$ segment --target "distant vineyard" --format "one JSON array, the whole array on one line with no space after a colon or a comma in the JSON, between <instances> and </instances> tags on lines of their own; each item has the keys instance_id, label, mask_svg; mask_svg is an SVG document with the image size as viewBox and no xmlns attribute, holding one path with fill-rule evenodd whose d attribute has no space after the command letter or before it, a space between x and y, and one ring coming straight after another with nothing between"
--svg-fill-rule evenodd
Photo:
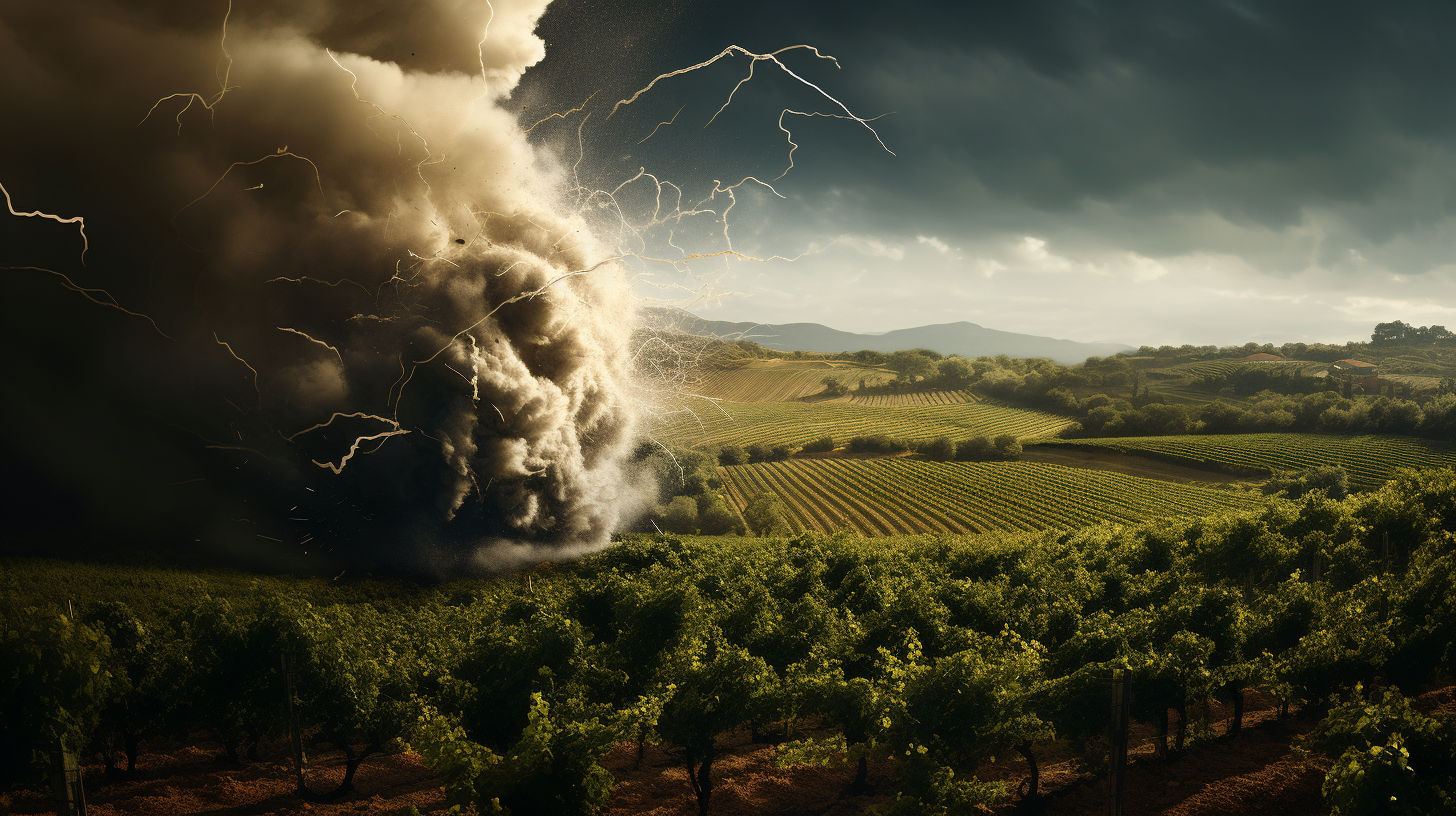
<instances>
[{"instance_id":1,"label":"distant vineyard","mask_svg":"<svg viewBox=\"0 0 1456 816\"><path fill-rule=\"evenodd\" d=\"M689 384L689 390L707 397L745 403L778 402L792 401L824 392L824 378L832 377L851 389L863 379L872 384L887 382L896 376L890 372L848 364L819 361L753 361L738 367L711 368L700 371L696 380Z\"/></svg>"},{"instance_id":2,"label":"distant vineyard","mask_svg":"<svg viewBox=\"0 0 1456 816\"><path fill-rule=\"evenodd\" d=\"M1260 370L1308 376L1313 376L1328 369L1328 364L1319 362L1290 360L1282 361L1215 360L1182 364L1163 368L1147 370L1148 375L1156 377L1187 377L1196 378L1211 377L1220 378L1229 376L1238 371Z\"/></svg>"},{"instance_id":3,"label":"distant vineyard","mask_svg":"<svg viewBox=\"0 0 1456 816\"><path fill-rule=\"evenodd\" d=\"M742 509L750 497L761 491L775 492L787 504L795 531L849 529L872 535L936 532L966 533L1075 527L1103 521L1135 522L1154 517L1203 515L1255 506L1260 498L1250 493L1160 481L1114 473L1027 462L983 463L940 463L899 458L893 459L816 459L733 466L720 469L732 500Z\"/></svg>"},{"instance_id":4,"label":"distant vineyard","mask_svg":"<svg viewBox=\"0 0 1456 816\"><path fill-rule=\"evenodd\" d=\"M848 401L852 404L876 407L896 407L946 405L977 402L978 398L968 390L952 390L950 391L930 391L883 395L851 396Z\"/></svg>"},{"instance_id":5,"label":"distant vineyard","mask_svg":"<svg viewBox=\"0 0 1456 816\"><path fill-rule=\"evenodd\" d=\"M703 401L678 414L652 434L661 442L689 446L713 444L740 444L796 445L829 435L841 443L856 435L882 434L917 441L944 436L957 440L980 436L1012 435L1021 438L1053 436L1072 422L1069 418L1032 410L976 403L927 406L875 407L836 402L807 403L740 403Z\"/></svg>"},{"instance_id":6,"label":"distant vineyard","mask_svg":"<svg viewBox=\"0 0 1456 816\"><path fill-rule=\"evenodd\" d=\"M1195 405L1203 405L1214 401L1218 396L1207 392L1180 386L1169 386L1161 384L1150 386L1150 392L1165 401L1172 404Z\"/></svg>"},{"instance_id":7,"label":"distant vineyard","mask_svg":"<svg viewBox=\"0 0 1456 816\"><path fill-rule=\"evenodd\" d=\"M1366 486L1386 481L1396 468L1456 467L1456 451L1434 448L1404 437L1269 433L1226 435L1142 437L1056 441L1055 445L1104 447L1131 453L1148 453L1184 461L1269 469L1295 469L1318 466L1340 465L1350 472L1352 481Z\"/></svg>"}]
</instances>

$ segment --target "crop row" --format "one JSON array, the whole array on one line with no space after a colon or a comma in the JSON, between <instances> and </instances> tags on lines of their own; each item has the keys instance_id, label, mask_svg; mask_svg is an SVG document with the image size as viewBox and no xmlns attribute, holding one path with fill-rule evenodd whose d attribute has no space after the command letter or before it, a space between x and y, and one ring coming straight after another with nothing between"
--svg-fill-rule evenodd
<instances>
[{"instance_id":1,"label":"crop row","mask_svg":"<svg viewBox=\"0 0 1456 816\"><path fill-rule=\"evenodd\" d=\"M853 396L848 400L851 404L875 407L897 407L947 405L978 402L978 398L968 390L937 390L898 394Z\"/></svg>"},{"instance_id":2,"label":"crop row","mask_svg":"<svg viewBox=\"0 0 1456 816\"><path fill-rule=\"evenodd\" d=\"M738 444L795 445L827 436L842 442L854 436L880 434L911 440L926 440L944 436L957 440L980 436L992 437L1009 434L1021 438L1053 436L1072 422L1066 417L1008 406L973 403L927 406L875 407L838 402L802 403L735 403L723 401L710 405L700 404L675 415L652 433L661 442L689 446L716 444Z\"/></svg>"},{"instance_id":3,"label":"crop row","mask_svg":"<svg viewBox=\"0 0 1456 816\"><path fill-rule=\"evenodd\" d=\"M1056 441L1055 445L1104 447L1130 453L1154 454L1163 457L1192 462L1280 470L1337 465L1346 468L1355 484L1370 485L1386 481L1397 468L1456 467L1456 452L1429 446L1410 438L1385 436L1349 436L1314 434L1266 434L1140 437Z\"/></svg>"},{"instance_id":4,"label":"crop row","mask_svg":"<svg viewBox=\"0 0 1456 816\"><path fill-rule=\"evenodd\" d=\"M1151 369L1148 373L1163 376L1186 376L1199 378L1207 376L1218 377L1225 377L1242 370L1261 370L1310 376L1327 369L1328 365L1320 362L1295 360L1261 361L1229 360L1215 360L1199 362L1186 363L1159 369Z\"/></svg>"},{"instance_id":5,"label":"crop row","mask_svg":"<svg viewBox=\"0 0 1456 816\"><path fill-rule=\"evenodd\" d=\"M791 401L821 393L825 390L824 379L829 376L852 388L863 378L872 383L879 383L893 377L886 371L817 362L813 363L788 363L777 366L752 365L735 368L717 368L700 371L696 380L691 387L694 392L709 397L747 403Z\"/></svg>"},{"instance_id":6,"label":"crop row","mask_svg":"<svg viewBox=\"0 0 1456 816\"><path fill-rule=\"evenodd\" d=\"M812 459L733 466L720 469L732 500L742 508L757 492L770 491L784 499L794 531L852 529L870 536L935 532L974 533L1001 530L1065 529L1106 521L1133 523L1155 517L1204 515L1252 506L1259 498L1250 493L1160 481L1114 473L1027 462L987 463L940 463L893 457L889 459Z\"/></svg>"}]
</instances>

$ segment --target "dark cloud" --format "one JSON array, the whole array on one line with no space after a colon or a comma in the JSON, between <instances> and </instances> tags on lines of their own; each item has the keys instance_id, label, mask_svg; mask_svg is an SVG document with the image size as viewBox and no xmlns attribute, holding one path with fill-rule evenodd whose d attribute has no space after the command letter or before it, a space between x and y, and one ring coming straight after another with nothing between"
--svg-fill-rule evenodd
<instances>
[{"instance_id":1,"label":"dark cloud","mask_svg":"<svg viewBox=\"0 0 1456 816\"><path fill-rule=\"evenodd\" d=\"M876 254L861 284L835 294L869 331L923 323L911 310L886 315L878 282L912 273L961 284L987 263L1021 274L1003 248L1037 235L1078 269L1110 269L1110 256L1152 258L1172 269L1210 269L1183 280L1180 303L1209 275L1228 287L1306 276L1303 286L1368 300L1399 278L1426 280L1398 301L1434 314L1453 284L1456 106L1450 105L1456 53L1446 45L1456 28L1456 8L1447 3L1036 2L635 4L630 13L612 5L574 2L542 18L554 51L526 76L518 97L592 99L583 162L604 185L644 168L667 177L711 187L711 178L777 177L787 165L788 143L776 124L781 109L833 111L834 105L764 62L711 127L703 128L747 70L747 59L735 56L699 73L669 80L604 123L609 107L661 73L702 61L732 43L761 52L807 42L838 58L838 66L801 50L783 55L784 63L864 116L891 113L873 123L894 157L852 121L792 118L795 169L776 186L785 196L734 210L737 247L790 254L848 232L903 248L925 234L964 248L958 268L947 254L939 271ZM788 292L819 292L845 276L853 258L826 257L768 271L738 270L727 286L762 295L781 319L809 319L792 309L822 309L823 298L786 306ZM595 26L619 26L641 20L647 33L603 63L572 56L604 51ZM1339 336L1347 329L1330 305L1301 306L1302 331ZM635 143L681 107L679 119L642 146ZM1148 298L1148 293L1102 286L1110 298ZM746 303L724 317L766 319ZM1236 327L1248 312L1240 303L1223 321ZM575 131L554 138L574 152ZM1094 338L1109 336L1124 325L1108 323ZM677 22L665 30L649 24L664 16ZM1040 278L1022 276L1031 296ZM1181 317L1154 332L1175 332Z\"/></svg>"},{"instance_id":2,"label":"dark cloud","mask_svg":"<svg viewBox=\"0 0 1456 816\"><path fill-rule=\"evenodd\" d=\"M1050 3L909 3L887 8L881 3L764 3L640 6L626 15L614 6L575 3L554 9L542 26L555 26L555 51L525 85L548 98L601 90L600 101L608 105L659 73L698 61L731 43L765 51L807 40L840 58L841 71L800 54L784 58L807 77L834 89L862 116L896 111L876 125L900 158L873 154L862 133L840 123L804 124L814 149L801 151L794 188L809 196L830 186L849 187L894 205L875 217L918 219L1010 202L1045 211L1070 211L1091 198L1164 212L1170 202L1184 209L1211 208L1233 219L1287 225L1310 203L1366 202L1390 193L1456 136L1456 106L1445 104L1456 72L1456 53L1446 45L1456 26L1456 8L1444 3ZM687 146L640 149L644 160L686 169L705 154L728 156L741 164L781 168L783 140L772 122L780 107L814 102L802 87L761 69L763 88L741 90L736 119ZM740 59L715 68L718 82L685 78L644 105L643 122L686 102L695 128L720 103L744 66ZM597 20L657 21L682 20L675 32L650 31L637 49L615 53L608 71L575 53L599 54L607 38L594 35ZM615 134L602 140L615 147L626 140Z\"/></svg>"}]
</instances>

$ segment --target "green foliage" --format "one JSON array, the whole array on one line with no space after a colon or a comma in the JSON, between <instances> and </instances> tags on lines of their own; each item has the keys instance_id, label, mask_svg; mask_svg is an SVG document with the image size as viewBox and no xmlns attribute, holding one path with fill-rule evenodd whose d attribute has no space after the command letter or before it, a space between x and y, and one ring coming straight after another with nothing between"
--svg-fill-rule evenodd
<instances>
[{"instance_id":1,"label":"green foliage","mask_svg":"<svg viewBox=\"0 0 1456 816\"><path fill-rule=\"evenodd\" d=\"M112 687L110 645L104 634L67 616L30 607L7 611L0 636L0 790L19 784L34 784L44 780L50 752L64 748L76 752L84 747L97 724Z\"/></svg>"},{"instance_id":2,"label":"green foliage","mask_svg":"<svg viewBox=\"0 0 1456 816\"><path fill-rule=\"evenodd\" d=\"M950 461L956 458L956 445L950 438L942 436L936 438L921 446L920 453L932 461Z\"/></svg>"},{"instance_id":3,"label":"green foliage","mask_svg":"<svg viewBox=\"0 0 1456 816\"><path fill-rule=\"evenodd\" d=\"M1449 812L1456 807L1456 729L1450 721L1437 721L1415 712L1404 697L1390 688L1376 701L1363 700L1362 687L1357 685L1349 701L1336 705L1308 737L1309 745L1330 755L1334 760L1321 788L1334 816L1421 815Z\"/></svg>"},{"instance_id":4,"label":"green foliage","mask_svg":"<svg viewBox=\"0 0 1456 816\"><path fill-rule=\"evenodd\" d=\"M1231 700L1252 685L1316 714L1337 693L1335 708L1312 742L1336 758L1326 789L1337 812L1439 812L1450 805L1426 790L1450 790L1451 730L1416 714L1393 691L1376 703L1345 695L1374 679L1411 688L1451 670L1456 619L1456 471L1406 472L1380 490L1336 500L1315 490L1298 500L1250 496L1248 509L1195 519L992 536L859 537L847 534L742 539L630 536L579 562L427 587L197 574L188 579L141 569L4 561L0 659L0 742L7 784L36 782L35 753L64 738L84 743L123 727L212 731L236 749L280 731L283 654L294 655L296 708L306 731L345 750L348 768L402 736L444 780L451 805L484 813L590 813L604 806L612 782L600 759L615 742L667 743L688 765L701 813L709 808L721 735L741 727L793 731L806 718L827 728L822 736L782 743L779 764L852 763L862 787L869 758L889 759L899 792L892 813L962 813L1003 798L1007 787L976 779L978 765L1012 750L1031 761L1054 736L1067 742L1085 772L1104 762L1109 668L1131 670L1134 720L1177 743L1190 734L1168 733L1171 713L1194 714L1211 695ZM79 624L12 576L38 574L70 582L88 623ZM994 467L898 459L906 473ZM842 459L742 466L785 472L801 465L841 466ZM1066 475L1053 499L1063 506L1077 501ZM126 602L101 602L109 590Z\"/></svg>"},{"instance_id":5,"label":"green foliage","mask_svg":"<svg viewBox=\"0 0 1456 816\"><path fill-rule=\"evenodd\" d=\"M784 504L777 494L765 491L753 495L749 500L743 514L748 528L753 534L760 536L788 533L790 528Z\"/></svg>"},{"instance_id":6,"label":"green foliage","mask_svg":"<svg viewBox=\"0 0 1456 816\"><path fill-rule=\"evenodd\" d=\"M686 496L678 496L673 498L667 507L661 523L662 529L668 532L692 534L698 531L698 504L693 498Z\"/></svg>"},{"instance_id":7,"label":"green foliage","mask_svg":"<svg viewBox=\"0 0 1456 816\"><path fill-rule=\"evenodd\" d=\"M816 452L829 452L835 449L836 445L834 438L831 436L825 436L816 440L805 443L801 446L801 451L813 453Z\"/></svg>"}]
</instances>

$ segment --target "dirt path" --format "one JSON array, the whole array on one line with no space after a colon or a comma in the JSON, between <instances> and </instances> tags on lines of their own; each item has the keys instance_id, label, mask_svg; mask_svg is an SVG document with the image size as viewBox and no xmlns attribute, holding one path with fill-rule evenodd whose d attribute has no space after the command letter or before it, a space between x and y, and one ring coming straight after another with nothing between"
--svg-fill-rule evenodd
<instances>
[{"instance_id":1,"label":"dirt path","mask_svg":"<svg viewBox=\"0 0 1456 816\"><path fill-rule=\"evenodd\" d=\"M1182 483L1255 484L1268 477L1253 470L1242 472L1210 466L1181 465L1109 449L1030 445L1025 448L1022 455L1023 460L1087 469L1114 471L1136 476Z\"/></svg>"}]
</instances>

